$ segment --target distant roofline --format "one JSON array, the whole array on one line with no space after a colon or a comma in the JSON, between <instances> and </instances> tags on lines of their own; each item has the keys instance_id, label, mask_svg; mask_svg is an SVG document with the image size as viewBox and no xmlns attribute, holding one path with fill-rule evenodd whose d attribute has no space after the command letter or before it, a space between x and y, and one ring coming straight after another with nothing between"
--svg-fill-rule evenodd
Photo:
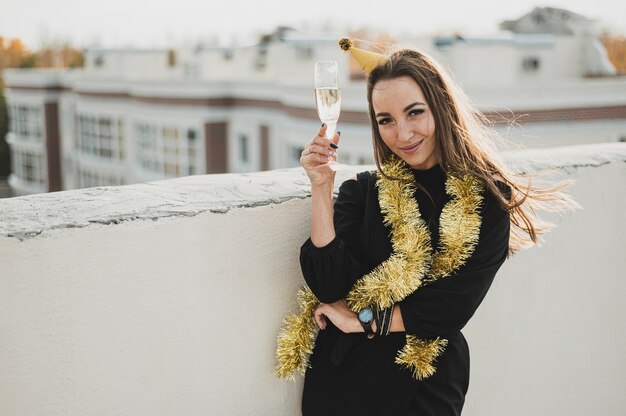
<instances>
[{"instance_id":1,"label":"distant roofline","mask_svg":"<svg viewBox=\"0 0 626 416\"><path fill-rule=\"evenodd\" d=\"M145 48L131 48L133 47L125 48L108 48L92 47L88 47L83 49L83 51L88 52L105 52L138 53L149 53L162 52L166 53L173 49L178 49L176 48L157 48L153 49Z\"/></svg>"},{"instance_id":2,"label":"distant roofline","mask_svg":"<svg viewBox=\"0 0 626 416\"><path fill-rule=\"evenodd\" d=\"M488 36L439 36L433 37L433 43L437 46L446 46L456 44L494 44L499 43L521 45L538 46L543 45L545 46L554 44L555 35L548 33L521 33L503 32L496 35Z\"/></svg>"},{"instance_id":3,"label":"distant roofline","mask_svg":"<svg viewBox=\"0 0 626 416\"><path fill-rule=\"evenodd\" d=\"M303 45L326 44L324 43L333 44L338 40L334 38L315 37L313 38L301 37L294 37L290 36L285 38L277 39L271 43L289 44L298 45ZM221 45L197 45L192 49L197 52L208 51L217 51L224 52L257 48L263 43L260 42L246 44L229 46Z\"/></svg>"},{"instance_id":4,"label":"distant roofline","mask_svg":"<svg viewBox=\"0 0 626 416\"><path fill-rule=\"evenodd\" d=\"M537 6L530 12L526 14L532 13L536 11L537 10L543 11L544 10L548 11L548 10L552 12L553 11L563 13L567 13L572 16L585 20L593 20L588 17L579 13L573 11L569 9L554 7L543 7Z\"/></svg>"}]
</instances>

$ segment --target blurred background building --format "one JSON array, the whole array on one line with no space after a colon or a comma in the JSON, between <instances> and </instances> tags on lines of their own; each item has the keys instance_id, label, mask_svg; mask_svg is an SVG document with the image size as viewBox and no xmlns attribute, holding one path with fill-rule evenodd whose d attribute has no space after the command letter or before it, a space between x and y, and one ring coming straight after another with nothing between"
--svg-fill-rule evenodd
<instances>
[{"instance_id":1,"label":"blurred background building","mask_svg":"<svg viewBox=\"0 0 626 416\"><path fill-rule=\"evenodd\" d=\"M85 52L84 67L75 69L14 69L4 71L10 124L7 140L11 148L12 170L8 183L15 195L106 185L120 185L195 174L256 171L298 166L301 149L319 127L313 88L313 62L331 59L339 61L342 72L341 164L373 164L364 78L349 56L338 49L335 38L301 34L281 26L254 45L234 47L201 46L189 48L153 50L88 48ZM501 23L502 35L485 37L437 36L393 40L398 44L420 47L445 65L475 104L510 141L528 147L551 147L583 143L626 141L626 78L618 76L592 20L564 9L537 8L518 19Z\"/></svg>"}]
</instances>

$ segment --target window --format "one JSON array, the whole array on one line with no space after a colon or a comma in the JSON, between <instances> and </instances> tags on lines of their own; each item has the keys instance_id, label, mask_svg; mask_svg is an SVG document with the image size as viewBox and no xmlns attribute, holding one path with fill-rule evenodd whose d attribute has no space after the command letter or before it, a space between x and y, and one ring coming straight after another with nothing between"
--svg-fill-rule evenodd
<instances>
[{"instance_id":1,"label":"window","mask_svg":"<svg viewBox=\"0 0 626 416\"><path fill-rule=\"evenodd\" d=\"M20 150L15 150L13 153L13 160L14 166L13 170L16 176L24 181L37 184L44 184L44 163L42 155Z\"/></svg>"},{"instance_id":2,"label":"window","mask_svg":"<svg viewBox=\"0 0 626 416\"><path fill-rule=\"evenodd\" d=\"M174 177L197 174L197 145L197 130L192 128L182 128L172 125L158 125L147 122L139 122L135 124L135 138L134 142L136 163L143 170L159 174L164 177Z\"/></svg>"},{"instance_id":3,"label":"window","mask_svg":"<svg viewBox=\"0 0 626 416\"><path fill-rule=\"evenodd\" d=\"M122 160L125 158L125 153L124 148L125 144L124 135L124 122L122 119L118 119L117 134L118 143L117 146L118 151L119 159Z\"/></svg>"},{"instance_id":4,"label":"window","mask_svg":"<svg viewBox=\"0 0 626 416\"><path fill-rule=\"evenodd\" d=\"M312 47L310 46L300 46L296 47L296 54L298 58L305 60L309 60L313 58L314 52Z\"/></svg>"},{"instance_id":5,"label":"window","mask_svg":"<svg viewBox=\"0 0 626 416\"><path fill-rule=\"evenodd\" d=\"M168 66L171 67L175 67L176 65L176 54L175 50L171 49L169 50L168 51Z\"/></svg>"},{"instance_id":6,"label":"window","mask_svg":"<svg viewBox=\"0 0 626 416\"><path fill-rule=\"evenodd\" d=\"M293 153L294 160L298 161L299 162L301 155L304 150L304 147L297 147L292 149L294 149L294 155Z\"/></svg>"},{"instance_id":7,"label":"window","mask_svg":"<svg viewBox=\"0 0 626 416\"><path fill-rule=\"evenodd\" d=\"M22 140L41 142L43 138L43 133L44 129L43 124L44 123L41 108L36 106L19 105L9 105L9 129L12 132Z\"/></svg>"},{"instance_id":8,"label":"window","mask_svg":"<svg viewBox=\"0 0 626 416\"><path fill-rule=\"evenodd\" d=\"M164 171L166 176L171 177L180 176L180 168L179 157L180 150L179 137L179 133L178 129L171 127L163 127L162 131L164 158Z\"/></svg>"},{"instance_id":9,"label":"window","mask_svg":"<svg viewBox=\"0 0 626 416\"><path fill-rule=\"evenodd\" d=\"M162 172L161 159L158 149L158 144L157 127L146 123L137 123L135 126L135 138L134 142L136 147L135 155L139 166L146 171L158 172Z\"/></svg>"},{"instance_id":10,"label":"window","mask_svg":"<svg viewBox=\"0 0 626 416\"><path fill-rule=\"evenodd\" d=\"M244 163L248 163L249 159L249 152L248 145L249 147L248 139L247 135L241 134L240 134L238 138L239 158L240 162Z\"/></svg>"},{"instance_id":11,"label":"window","mask_svg":"<svg viewBox=\"0 0 626 416\"><path fill-rule=\"evenodd\" d=\"M76 130L75 139L76 148L82 153L107 159L116 159L121 160L124 156L123 120L110 117L95 116L83 114L77 114L76 118L75 129Z\"/></svg>"},{"instance_id":12,"label":"window","mask_svg":"<svg viewBox=\"0 0 626 416\"><path fill-rule=\"evenodd\" d=\"M187 132L188 165L187 174L192 175L196 174L197 166L196 156L197 152L197 144L196 137L197 135L196 130L190 129Z\"/></svg>"},{"instance_id":13,"label":"window","mask_svg":"<svg viewBox=\"0 0 626 416\"><path fill-rule=\"evenodd\" d=\"M105 175L95 171L89 169L84 167L80 167L77 171L78 175L78 184L81 188L101 186L118 186L123 184L122 177L115 175Z\"/></svg>"},{"instance_id":14,"label":"window","mask_svg":"<svg viewBox=\"0 0 626 416\"><path fill-rule=\"evenodd\" d=\"M303 153L304 147L300 146L296 146L290 145L287 148L287 166L290 167L298 166L300 163L300 159L301 155L302 151Z\"/></svg>"},{"instance_id":15,"label":"window","mask_svg":"<svg viewBox=\"0 0 626 416\"><path fill-rule=\"evenodd\" d=\"M535 72L539 70L540 65L540 61L538 57L524 57L522 63L522 68L527 72Z\"/></svg>"},{"instance_id":16,"label":"window","mask_svg":"<svg viewBox=\"0 0 626 416\"><path fill-rule=\"evenodd\" d=\"M254 60L254 68L258 71L260 72L265 70L267 66L267 47L265 46L261 46L257 51L257 55Z\"/></svg>"},{"instance_id":17,"label":"window","mask_svg":"<svg viewBox=\"0 0 626 416\"><path fill-rule=\"evenodd\" d=\"M358 163L360 165L368 165L375 164L374 157L372 156L361 156L360 158L359 156Z\"/></svg>"},{"instance_id":18,"label":"window","mask_svg":"<svg viewBox=\"0 0 626 416\"><path fill-rule=\"evenodd\" d=\"M97 142L95 148L99 149L100 156L108 158L113 157L111 119L100 118L99 120L98 133L99 144Z\"/></svg>"}]
</instances>

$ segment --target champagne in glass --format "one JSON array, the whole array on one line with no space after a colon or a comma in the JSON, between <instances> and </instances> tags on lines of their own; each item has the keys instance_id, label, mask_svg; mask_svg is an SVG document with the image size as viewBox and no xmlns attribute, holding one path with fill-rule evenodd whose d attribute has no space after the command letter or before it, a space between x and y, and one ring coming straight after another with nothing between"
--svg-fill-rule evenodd
<instances>
[{"instance_id":1,"label":"champagne in glass","mask_svg":"<svg viewBox=\"0 0 626 416\"><path fill-rule=\"evenodd\" d=\"M317 110L321 121L326 123L329 126L327 130L327 136L329 139L333 137L336 127L340 112L341 98L341 92L339 88L316 88L316 98Z\"/></svg>"},{"instance_id":2,"label":"champagne in glass","mask_svg":"<svg viewBox=\"0 0 626 416\"><path fill-rule=\"evenodd\" d=\"M341 100L341 91L339 87L338 76L338 65L336 61L323 61L315 63L315 90L317 110L320 120L327 125L326 134L326 138L332 140L334 136L340 112ZM329 162L332 168L336 170L336 160Z\"/></svg>"}]
</instances>

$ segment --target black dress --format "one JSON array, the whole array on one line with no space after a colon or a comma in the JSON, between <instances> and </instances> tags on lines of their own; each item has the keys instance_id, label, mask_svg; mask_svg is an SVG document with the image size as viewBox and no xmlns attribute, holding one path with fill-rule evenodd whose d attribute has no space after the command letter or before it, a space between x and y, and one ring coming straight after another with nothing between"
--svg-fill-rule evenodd
<instances>
[{"instance_id":1,"label":"black dress","mask_svg":"<svg viewBox=\"0 0 626 416\"><path fill-rule=\"evenodd\" d=\"M326 329L319 331L305 376L302 404L302 416L317 415L331 416L402 415L437 416L460 415L469 385L469 349L461 330L472 316L486 294L497 271L507 257L510 222L508 213L501 208L492 194L485 189L479 241L471 258L455 273L420 288L399 303L406 332L424 340L440 336L448 340L448 345L436 361L436 374L421 381L414 379L411 373L394 362L395 357L405 344L405 333L391 333L387 336L368 339L364 333L343 334L328 319ZM309 238L301 247L300 260L302 272L309 287L322 303L331 303L346 297L354 282L388 258L392 252L389 227L385 226L379 207L375 172L363 172L342 184L334 208L334 224L337 237L324 247L315 247ZM445 174L439 165L426 170L412 170L417 182L429 191L434 203L418 188L415 195L420 211L430 230L432 247L438 247L439 216L444 205L449 199L445 192ZM511 188L498 181L498 185L508 197Z\"/></svg>"}]
</instances>

